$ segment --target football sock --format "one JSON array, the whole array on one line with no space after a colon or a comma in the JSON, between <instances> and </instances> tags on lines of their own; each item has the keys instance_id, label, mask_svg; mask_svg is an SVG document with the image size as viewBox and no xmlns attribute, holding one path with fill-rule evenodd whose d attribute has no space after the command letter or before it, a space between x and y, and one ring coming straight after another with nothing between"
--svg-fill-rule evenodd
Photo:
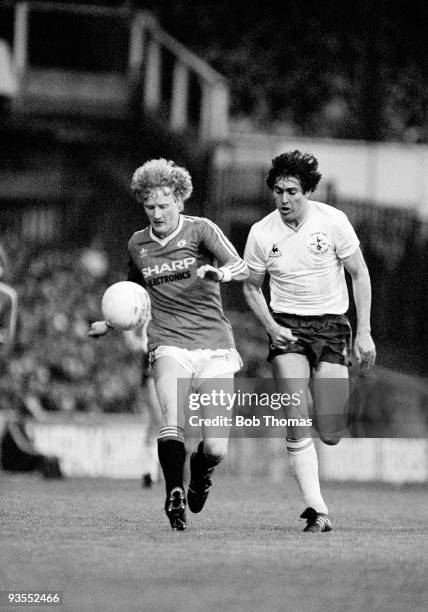
<instances>
[{"instance_id":1,"label":"football sock","mask_svg":"<svg viewBox=\"0 0 428 612\"><path fill-rule=\"evenodd\" d=\"M316 451L312 439L309 437L298 440L287 439L286 441L291 470L302 494L306 507L311 507L318 512L328 514L328 509L321 494L318 471L318 461Z\"/></svg>"},{"instance_id":2,"label":"football sock","mask_svg":"<svg viewBox=\"0 0 428 612\"><path fill-rule=\"evenodd\" d=\"M158 437L158 455L160 464L164 475L167 494L177 486L183 488L183 474L186 455L184 440L184 434L183 429L175 426L167 426L160 429Z\"/></svg>"}]
</instances>

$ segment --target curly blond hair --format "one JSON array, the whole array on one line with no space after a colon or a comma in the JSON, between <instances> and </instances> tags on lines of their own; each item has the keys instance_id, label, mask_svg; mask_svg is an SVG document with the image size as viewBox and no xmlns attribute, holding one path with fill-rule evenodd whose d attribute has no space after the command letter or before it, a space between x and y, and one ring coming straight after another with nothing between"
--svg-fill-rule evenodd
<instances>
[{"instance_id":1,"label":"curly blond hair","mask_svg":"<svg viewBox=\"0 0 428 612\"><path fill-rule=\"evenodd\" d=\"M134 171L132 179L131 186L131 190L138 202L143 202L144 196L144 191L151 188L161 186L167 186L171 188L175 198L180 198L183 202L189 198L193 190L192 180L189 172L183 167L178 166L171 160L167 160L163 158L149 160Z\"/></svg>"}]
</instances>

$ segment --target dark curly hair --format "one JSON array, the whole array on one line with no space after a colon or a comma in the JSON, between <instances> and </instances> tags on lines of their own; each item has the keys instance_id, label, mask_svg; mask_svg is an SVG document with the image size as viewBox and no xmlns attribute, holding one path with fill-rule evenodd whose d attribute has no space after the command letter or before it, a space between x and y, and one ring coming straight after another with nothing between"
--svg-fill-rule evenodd
<instances>
[{"instance_id":1,"label":"dark curly hair","mask_svg":"<svg viewBox=\"0 0 428 612\"><path fill-rule=\"evenodd\" d=\"M303 193L314 192L322 176L318 171L318 161L314 156L308 153L303 153L299 150L283 153L272 160L272 166L268 174L266 182L271 191L279 177L291 176L299 178L302 188Z\"/></svg>"}]
</instances>

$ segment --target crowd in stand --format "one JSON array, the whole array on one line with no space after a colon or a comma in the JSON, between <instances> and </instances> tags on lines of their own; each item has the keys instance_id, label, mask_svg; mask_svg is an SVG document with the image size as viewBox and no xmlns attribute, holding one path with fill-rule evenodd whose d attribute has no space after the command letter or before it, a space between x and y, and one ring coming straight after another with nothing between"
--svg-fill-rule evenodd
<instances>
[{"instance_id":1,"label":"crowd in stand","mask_svg":"<svg viewBox=\"0 0 428 612\"><path fill-rule=\"evenodd\" d=\"M102 251L93 249L79 249L67 250L22 248L22 244L10 237L2 242L9 253L12 283L18 293L19 311L15 345L9 356L7 371L1 380L0 407L11 408L24 399L50 411L96 411L113 412L134 411L139 379L138 361L125 343L120 332L112 333L107 340L94 341L87 337L90 323L100 317L101 298L106 286L121 279L110 272L107 257Z\"/></svg>"}]
</instances>

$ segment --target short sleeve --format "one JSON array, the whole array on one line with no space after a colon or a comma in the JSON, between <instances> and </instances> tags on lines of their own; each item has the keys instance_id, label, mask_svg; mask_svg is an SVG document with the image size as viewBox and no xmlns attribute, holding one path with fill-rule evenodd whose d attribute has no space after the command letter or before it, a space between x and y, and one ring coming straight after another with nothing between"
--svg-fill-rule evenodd
<instances>
[{"instance_id":1,"label":"short sleeve","mask_svg":"<svg viewBox=\"0 0 428 612\"><path fill-rule=\"evenodd\" d=\"M335 228L335 248L338 259L343 260L352 255L357 249L360 243L355 231L348 218L343 212L338 217Z\"/></svg>"},{"instance_id":2,"label":"short sleeve","mask_svg":"<svg viewBox=\"0 0 428 612\"><path fill-rule=\"evenodd\" d=\"M250 270L259 274L264 274L266 271L266 260L263 248L257 237L257 233L253 225L249 233L244 252L244 258L247 263Z\"/></svg>"}]
</instances>

